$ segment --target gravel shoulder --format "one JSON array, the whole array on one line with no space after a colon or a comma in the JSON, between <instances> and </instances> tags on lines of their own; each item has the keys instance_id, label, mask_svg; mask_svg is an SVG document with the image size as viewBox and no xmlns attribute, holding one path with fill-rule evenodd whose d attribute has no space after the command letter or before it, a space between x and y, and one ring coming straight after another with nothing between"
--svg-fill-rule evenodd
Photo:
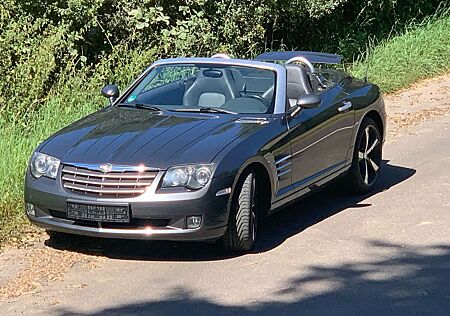
<instances>
[{"instance_id":1,"label":"gravel shoulder","mask_svg":"<svg viewBox=\"0 0 450 316\"><path fill-rule=\"evenodd\" d=\"M442 116L450 113L450 74L445 75L425 80L415 84L407 89L402 90L393 94L387 95L385 99L386 103L386 107L388 114L388 135L387 142L392 143L399 137L408 133L411 127L433 118Z\"/></svg>"}]
</instances>

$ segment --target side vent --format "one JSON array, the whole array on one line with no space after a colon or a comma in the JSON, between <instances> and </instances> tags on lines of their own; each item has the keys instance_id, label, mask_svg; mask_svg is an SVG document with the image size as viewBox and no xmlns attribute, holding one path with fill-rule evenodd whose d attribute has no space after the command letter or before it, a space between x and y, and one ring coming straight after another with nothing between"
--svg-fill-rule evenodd
<instances>
[{"instance_id":1,"label":"side vent","mask_svg":"<svg viewBox=\"0 0 450 316\"><path fill-rule=\"evenodd\" d=\"M281 180L288 176L292 170L292 164L291 155L286 155L288 156L278 157L278 158L275 162L276 171L277 171L278 180Z\"/></svg>"}]
</instances>

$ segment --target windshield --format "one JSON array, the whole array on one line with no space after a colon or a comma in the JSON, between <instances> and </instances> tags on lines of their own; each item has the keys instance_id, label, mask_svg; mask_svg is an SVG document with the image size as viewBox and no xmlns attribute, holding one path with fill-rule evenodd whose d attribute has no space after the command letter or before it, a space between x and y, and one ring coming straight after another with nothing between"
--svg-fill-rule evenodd
<instances>
[{"instance_id":1,"label":"windshield","mask_svg":"<svg viewBox=\"0 0 450 316\"><path fill-rule=\"evenodd\" d=\"M162 110L195 111L207 109L222 113L226 112L247 114L258 113L273 113L274 96L276 76L274 71L256 68L231 65L215 64L172 64L158 66L151 70L132 91L128 93L123 103L130 105L140 105L153 106Z\"/></svg>"}]
</instances>

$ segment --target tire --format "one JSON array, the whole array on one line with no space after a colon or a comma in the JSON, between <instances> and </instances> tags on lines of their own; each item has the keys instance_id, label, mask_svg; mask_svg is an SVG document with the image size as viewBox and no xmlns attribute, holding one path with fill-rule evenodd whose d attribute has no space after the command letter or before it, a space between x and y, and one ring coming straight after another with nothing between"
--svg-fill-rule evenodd
<instances>
[{"instance_id":1,"label":"tire","mask_svg":"<svg viewBox=\"0 0 450 316\"><path fill-rule=\"evenodd\" d=\"M362 123L358 132L355 144L351 166L348 174L345 180L346 185L352 194L365 194L374 191L381 167L382 157L382 139L379 127L373 119L369 118L365 118Z\"/></svg>"},{"instance_id":2,"label":"tire","mask_svg":"<svg viewBox=\"0 0 450 316\"><path fill-rule=\"evenodd\" d=\"M256 178L253 170L242 177L243 181L238 182L236 194L233 198L230 214L228 228L225 234L222 238L223 245L226 250L234 252L241 252L248 251L253 247L256 240L257 226L257 205Z\"/></svg>"}]
</instances>

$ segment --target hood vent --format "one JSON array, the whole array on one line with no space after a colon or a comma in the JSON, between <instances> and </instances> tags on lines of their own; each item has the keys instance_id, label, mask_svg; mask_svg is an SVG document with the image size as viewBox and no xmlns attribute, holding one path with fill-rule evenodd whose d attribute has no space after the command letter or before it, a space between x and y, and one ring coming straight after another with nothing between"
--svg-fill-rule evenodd
<instances>
[{"instance_id":1,"label":"hood vent","mask_svg":"<svg viewBox=\"0 0 450 316\"><path fill-rule=\"evenodd\" d=\"M247 124L261 124L261 125L269 123L268 122L267 118L243 117L235 121L236 123Z\"/></svg>"}]
</instances>

